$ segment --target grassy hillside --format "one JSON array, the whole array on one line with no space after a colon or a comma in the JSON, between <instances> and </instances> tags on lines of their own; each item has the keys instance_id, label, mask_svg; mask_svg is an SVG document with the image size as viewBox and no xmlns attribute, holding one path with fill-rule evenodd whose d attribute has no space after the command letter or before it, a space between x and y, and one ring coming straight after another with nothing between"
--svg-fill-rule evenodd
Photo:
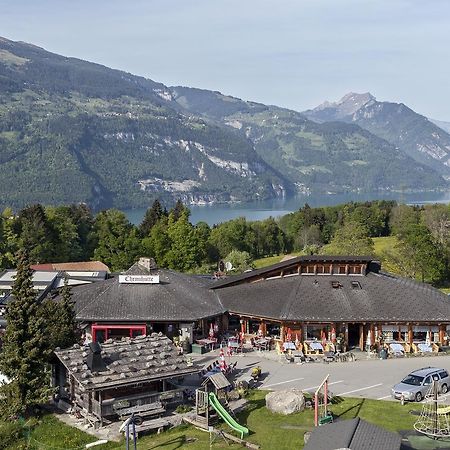
<instances>
[{"instance_id":1,"label":"grassy hillside","mask_svg":"<svg viewBox=\"0 0 450 450\"><path fill-rule=\"evenodd\" d=\"M375 254L374 256L380 259L382 263L382 270L396 274L401 274L401 270L392 259L392 255L396 254L395 246L398 244L398 239L394 236L389 236L387 237L377 237L373 239L375 250ZM282 254L264 258L256 259L254 263L255 268L259 268L266 267L281 261L286 255ZM302 255L302 252L293 252L291 256L298 256Z\"/></svg>"}]
</instances>

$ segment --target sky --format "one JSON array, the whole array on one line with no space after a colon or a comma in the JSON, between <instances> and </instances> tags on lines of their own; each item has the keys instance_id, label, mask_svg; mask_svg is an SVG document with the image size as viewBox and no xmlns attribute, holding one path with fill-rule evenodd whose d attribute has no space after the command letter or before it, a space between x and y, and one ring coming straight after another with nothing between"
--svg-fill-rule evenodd
<instances>
[{"instance_id":1,"label":"sky","mask_svg":"<svg viewBox=\"0 0 450 450\"><path fill-rule=\"evenodd\" d=\"M110 0L0 0L0 36L32 43L53 52L99 63L159 81L167 85L180 85L215 90L244 99L286 107L301 111L316 106L326 100L337 100L348 92L371 92L378 100L402 102L422 114L435 119L450 121L450 0Z\"/></svg>"}]
</instances>

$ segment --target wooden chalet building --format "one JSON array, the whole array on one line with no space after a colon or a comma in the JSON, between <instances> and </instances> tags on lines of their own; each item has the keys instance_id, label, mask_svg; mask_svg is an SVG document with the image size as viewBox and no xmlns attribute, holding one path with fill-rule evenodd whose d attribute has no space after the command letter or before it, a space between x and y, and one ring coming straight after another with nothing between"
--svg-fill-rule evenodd
<instances>
[{"instance_id":1,"label":"wooden chalet building","mask_svg":"<svg viewBox=\"0 0 450 450\"><path fill-rule=\"evenodd\" d=\"M57 394L60 408L65 404L67 409L71 408L100 426L105 419L109 420L119 417L128 417L132 412L144 416L153 416L162 414L169 405L183 402L183 391L175 387L171 382L187 375L199 372L200 368L196 365L188 362L179 352L171 340L162 334L153 333L148 336L141 336L134 338L124 338L119 341L108 341L101 346L97 343L81 346L77 344L66 350L55 349L57 361L54 367L53 385L57 387Z\"/></svg>"},{"instance_id":2,"label":"wooden chalet building","mask_svg":"<svg viewBox=\"0 0 450 450\"><path fill-rule=\"evenodd\" d=\"M142 258L128 270L118 276L90 286L81 286L73 289L73 297L77 318L81 323L88 340L103 342L111 338L131 337L159 332L172 338L179 337L192 343L196 337L207 335L211 325L218 331L224 330L224 315L226 311L214 291L207 288L211 281L210 277L191 276L170 270L156 268L152 259Z\"/></svg>"},{"instance_id":3,"label":"wooden chalet building","mask_svg":"<svg viewBox=\"0 0 450 450\"><path fill-rule=\"evenodd\" d=\"M410 347L416 342L423 342L428 339L437 344L447 345L450 328L450 302L448 296L426 284L382 272L380 263L369 257L335 256L301 256L264 268L218 280L212 278L178 273L172 270L156 269L149 259L143 258L126 272L118 277L73 289L77 315L86 331L94 341L161 332L171 337L180 335L191 342L201 336L206 336L211 325L220 333L228 329L233 332L239 330L251 334L260 330L265 334L275 335L283 342L290 333L292 339L300 342L331 341L341 338L347 347L364 349L381 341L386 342L398 341Z\"/></svg>"},{"instance_id":4,"label":"wooden chalet building","mask_svg":"<svg viewBox=\"0 0 450 450\"><path fill-rule=\"evenodd\" d=\"M298 336L300 342L321 341L325 338L329 342L338 336L342 337L347 347L364 349L380 341L388 342L397 341L412 346L415 341L425 341L428 334L433 342L448 345L447 331L450 331L450 301L447 295L429 285L382 272L380 263L369 257L335 256L301 256L264 268L221 280L210 286L217 295L231 317L237 317L244 332L251 333L260 328L272 335L274 330L279 330L280 339L285 340L288 329L294 341Z\"/></svg>"}]
</instances>

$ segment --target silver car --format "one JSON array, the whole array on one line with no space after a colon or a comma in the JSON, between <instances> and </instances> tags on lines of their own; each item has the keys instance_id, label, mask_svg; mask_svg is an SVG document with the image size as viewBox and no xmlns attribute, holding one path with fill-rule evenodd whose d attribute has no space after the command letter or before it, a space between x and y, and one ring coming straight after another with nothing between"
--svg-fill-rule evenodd
<instances>
[{"instance_id":1,"label":"silver car","mask_svg":"<svg viewBox=\"0 0 450 450\"><path fill-rule=\"evenodd\" d=\"M427 394L433 381L438 382L439 392L443 394L448 392L450 384L450 379L448 370L431 367L425 367L412 372L392 388L391 393L393 398L401 400L402 396L405 401L413 401L420 402Z\"/></svg>"}]
</instances>

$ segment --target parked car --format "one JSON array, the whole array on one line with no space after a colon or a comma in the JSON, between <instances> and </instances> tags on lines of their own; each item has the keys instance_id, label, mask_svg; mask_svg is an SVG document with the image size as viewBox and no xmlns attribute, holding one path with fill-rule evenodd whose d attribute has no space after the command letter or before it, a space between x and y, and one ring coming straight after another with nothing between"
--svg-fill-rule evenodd
<instances>
[{"instance_id":1,"label":"parked car","mask_svg":"<svg viewBox=\"0 0 450 450\"><path fill-rule=\"evenodd\" d=\"M414 401L419 402L427 395L433 380L438 383L439 392L443 394L448 392L450 384L450 378L448 370L431 367L425 367L412 372L399 383L394 386L391 391L392 397L396 399L401 399L403 395L404 401Z\"/></svg>"}]
</instances>

